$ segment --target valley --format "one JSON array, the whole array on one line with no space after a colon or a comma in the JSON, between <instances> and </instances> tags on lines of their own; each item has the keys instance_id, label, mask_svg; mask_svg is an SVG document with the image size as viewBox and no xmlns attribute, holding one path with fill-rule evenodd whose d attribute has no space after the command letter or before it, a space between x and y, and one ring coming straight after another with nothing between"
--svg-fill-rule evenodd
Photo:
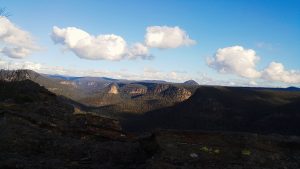
<instances>
[{"instance_id":1,"label":"valley","mask_svg":"<svg viewBox=\"0 0 300 169\"><path fill-rule=\"evenodd\" d=\"M107 168L116 169L127 168L138 169L147 168L152 169L171 168L191 169L195 168L214 169L222 168L227 169L265 169L298 168L300 164L299 110L300 92L293 88L284 88L280 89L212 86L203 86L196 84L177 84L165 82L143 82L116 80L102 82L88 81L84 83L96 86L89 90L85 90L81 83L46 75L29 75L36 72L22 70L21 74L26 76L20 80L0 81L0 168L61 168ZM84 97L75 97L79 93L83 93ZM67 92L74 92L71 96ZM53 87L58 89L53 91Z\"/></svg>"},{"instance_id":2,"label":"valley","mask_svg":"<svg viewBox=\"0 0 300 169\"><path fill-rule=\"evenodd\" d=\"M148 1L126 0L91 0L87 1L61 0L40 1L36 0L0 0L0 169L300 169L300 12L300 0L193 0L189 1L177 0L154 0Z\"/></svg>"}]
</instances>

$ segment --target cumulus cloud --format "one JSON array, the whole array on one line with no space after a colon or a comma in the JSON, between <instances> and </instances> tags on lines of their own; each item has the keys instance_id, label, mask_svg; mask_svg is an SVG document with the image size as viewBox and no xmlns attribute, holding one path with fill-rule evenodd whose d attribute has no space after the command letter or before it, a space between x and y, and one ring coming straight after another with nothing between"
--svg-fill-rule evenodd
<instances>
[{"instance_id":1,"label":"cumulus cloud","mask_svg":"<svg viewBox=\"0 0 300 169\"><path fill-rule=\"evenodd\" d=\"M186 32L180 28L176 26L177 27L159 26L149 26L151 27L147 27L146 32L145 39L145 43L148 47L153 48L167 49L168 48L176 48L182 46L187 46L192 45L196 43L197 42L191 39L190 39Z\"/></svg>"},{"instance_id":2,"label":"cumulus cloud","mask_svg":"<svg viewBox=\"0 0 300 169\"><path fill-rule=\"evenodd\" d=\"M251 78L257 78L261 76L260 72L256 70L256 64L259 60L259 57L257 56L255 51L251 49L246 49L241 46L233 46L231 47L221 48L217 50L217 51L214 57L210 58L208 58L207 62L209 66L217 70L222 73L230 73L238 75L242 77Z\"/></svg>"},{"instance_id":3,"label":"cumulus cloud","mask_svg":"<svg viewBox=\"0 0 300 169\"><path fill-rule=\"evenodd\" d=\"M289 70L285 70L283 63L271 62L267 68L263 70L263 78L269 80L281 82L288 83L300 83L300 73L299 71Z\"/></svg>"},{"instance_id":4,"label":"cumulus cloud","mask_svg":"<svg viewBox=\"0 0 300 169\"><path fill-rule=\"evenodd\" d=\"M143 73L139 78L139 79L150 80L159 80L170 81L181 82L186 81L192 79L188 74L187 72L177 71L167 71L169 72L162 71L152 68L146 67L145 69L144 67Z\"/></svg>"},{"instance_id":5,"label":"cumulus cloud","mask_svg":"<svg viewBox=\"0 0 300 169\"><path fill-rule=\"evenodd\" d=\"M137 57L138 56L144 59L151 59L153 57L149 52L149 48L143 44L141 43L135 43L128 51L126 55L128 57L126 58L132 59L136 59Z\"/></svg>"},{"instance_id":6,"label":"cumulus cloud","mask_svg":"<svg viewBox=\"0 0 300 169\"><path fill-rule=\"evenodd\" d=\"M270 82L295 83L300 83L300 71L290 70L286 70L282 63L275 62L271 62L268 67L260 71L256 69L256 65L259 61L259 57L257 56L255 51L251 49L246 49L241 46L234 46L218 49L214 57L208 58L207 63L209 66L217 70L221 73L229 73L237 75L246 78L250 78L250 85L258 85L253 79L257 79L264 80Z\"/></svg>"},{"instance_id":7,"label":"cumulus cloud","mask_svg":"<svg viewBox=\"0 0 300 169\"><path fill-rule=\"evenodd\" d=\"M252 80L249 82L250 87L251 86L257 86L258 85L256 81Z\"/></svg>"},{"instance_id":8,"label":"cumulus cloud","mask_svg":"<svg viewBox=\"0 0 300 169\"><path fill-rule=\"evenodd\" d=\"M102 77L106 77L122 79L135 80L162 80L176 82L183 82L192 78L185 72L175 71L162 71L150 68L145 68L142 70L133 72L126 70L113 71L100 69L79 69L67 67L57 66L53 66L46 64L37 63L28 61L20 61L18 62L10 60L6 60L0 59L0 69L7 69L7 68L12 70L17 69L29 69L35 71L39 73L50 74L56 74L74 76L83 76Z\"/></svg>"},{"instance_id":9,"label":"cumulus cloud","mask_svg":"<svg viewBox=\"0 0 300 169\"><path fill-rule=\"evenodd\" d=\"M0 20L0 42L2 47L0 47L0 53L4 54L4 55L9 57L18 59L26 57L30 55L35 51L39 50L39 48L36 44L33 37L32 36L29 32L25 31L18 27L14 24L7 18L5 17L1 17Z\"/></svg>"},{"instance_id":10,"label":"cumulus cloud","mask_svg":"<svg viewBox=\"0 0 300 169\"><path fill-rule=\"evenodd\" d=\"M44 66L44 65L37 63L35 63L27 61L15 62L11 60L10 61L6 60L2 60L4 59L0 60L0 69L7 69L11 70L20 69L29 69L35 71L40 71Z\"/></svg>"},{"instance_id":11,"label":"cumulus cloud","mask_svg":"<svg viewBox=\"0 0 300 169\"><path fill-rule=\"evenodd\" d=\"M190 39L186 32L178 27L156 26L151 26L147 28L144 43L136 43L131 46L128 46L126 41L120 36L113 34L100 35L96 36L90 34L85 31L78 28L74 27L61 28L54 26L52 32L51 37L54 43L64 45L67 49L71 51L76 55L81 58L95 60L111 60L134 59L139 58L146 59L150 59L154 57L149 53L150 48L158 48L162 49L171 48L176 48L181 46L185 46L192 45L196 43L194 40Z\"/></svg>"},{"instance_id":12,"label":"cumulus cloud","mask_svg":"<svg viewBox=\"0 0 300 169\"><path fill-rule=\"evenodd\" d=\"M68 49L75 53L78 57L86 59L97 60L120 60L126 58L131 58L129 59L140 57L147 58L148 54L148 48L142 44L138 43L129 49L125 40L121 36L110 34L94 36L80 29L74 27L60 28L54 26L52 32L51 39L57 44L62 44Z\"/></svg>"}]
</instances>

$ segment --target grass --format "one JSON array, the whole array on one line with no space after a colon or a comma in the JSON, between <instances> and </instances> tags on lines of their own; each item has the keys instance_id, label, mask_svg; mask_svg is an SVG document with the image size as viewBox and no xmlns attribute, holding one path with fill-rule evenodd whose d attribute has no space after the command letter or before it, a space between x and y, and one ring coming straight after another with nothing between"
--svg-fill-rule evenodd
<instances>
[{"instance_id":1,"label":"grass","mask_svg":"<svg viewBox=\"0 0 300 169\"><path fill-rule=\"evenodd\" d=\"M200 150L207 153L214 154L219 154L220 153L220 149L214 149L210 147L203 146L203 148L202 146Z\"/></svg>"},{"instance_id":2,"label":"grass","mask_svg":"<svg viewBox=\"0 0 300 169\"><path fill-rule=\"evenodd\" d=\"M243 149L241 152L242 155L249 156L251 155L251 151L248 149Z\"/></svg>"}]
</instances>

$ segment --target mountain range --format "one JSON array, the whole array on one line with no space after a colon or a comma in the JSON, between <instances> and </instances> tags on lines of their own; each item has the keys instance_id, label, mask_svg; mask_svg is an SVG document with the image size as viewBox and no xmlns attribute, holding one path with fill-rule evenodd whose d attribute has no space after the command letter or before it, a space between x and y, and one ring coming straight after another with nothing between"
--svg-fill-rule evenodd
<instances>
[{"instance_id":1,"label":"mountain range","mask_svg":"<svg viewBox=\"0 0 300 169\"><path fill-rule=\"evenodd\" d=\"M295 88L266 88L202 86L190 81L185 84L153 81L135 81L90 77L70 77L46 75L26 70L22 70L18 72L1 72L0 77L9 77L0 79L0 168L99 168L118 169L125 168L140 169L144 168L155 169L172 168L191 169L197 168L210 169L233 169L263 169L300 168L300 137L299 126L300 114L299 110L300 92Z\"/></svg>"},{"instance_id":2,"label":"mountain range","mask_svg":"<svg viewBox=\"0 0 300 169\"><path fill-rule=\"evenodd\" d=\"M55 75L39 74L30 70L22 70L24 74L29 74L30 79L44 87L55 94L63 96L90 107L97 107L99 113L103 110L108 114L113 114L117 111L122 111L134 113L141 113L160 108L173 105L189 98L198 86L196 82L189 81L189 83L172 83L164 81L149 80L137 81L121 79L115 79L104 77L78 77Z\"/></svg>"}]
</instances>

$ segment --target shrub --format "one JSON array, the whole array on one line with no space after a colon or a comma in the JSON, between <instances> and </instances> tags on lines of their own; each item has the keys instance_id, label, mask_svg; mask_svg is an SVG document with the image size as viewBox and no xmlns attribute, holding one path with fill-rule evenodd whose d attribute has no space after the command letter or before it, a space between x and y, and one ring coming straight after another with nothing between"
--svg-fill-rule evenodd
<instances>
[{"instance_id":1,"label":"shrub","mask_svg":"<svg viewBox=\"0 0 300 169\"><path fill-rule=\"evenodd\" d=\"M251 151L247 149L243 149L241 152L242 155L249 156L251 155Z\"/></svg>"}]
</instances>

